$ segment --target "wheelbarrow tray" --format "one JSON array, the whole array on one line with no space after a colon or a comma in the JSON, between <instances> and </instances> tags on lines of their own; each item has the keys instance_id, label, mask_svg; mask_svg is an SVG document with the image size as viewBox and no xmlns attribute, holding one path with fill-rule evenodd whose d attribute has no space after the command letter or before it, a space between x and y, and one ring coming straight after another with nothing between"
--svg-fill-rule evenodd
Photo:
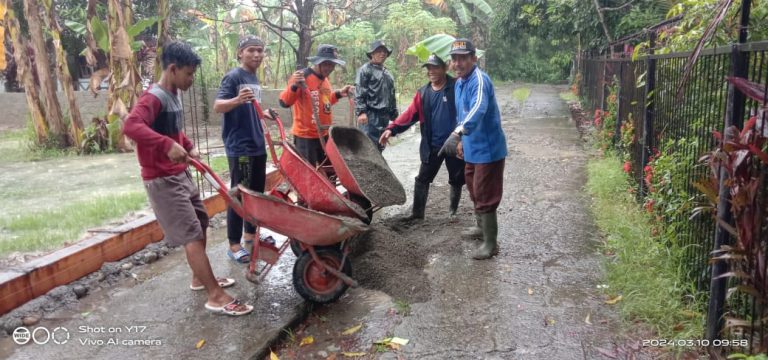
<instances>
[{"instance_id":1,"label":"wheelbarrow tray","mask_svg":"<svg viewBox=\"0 0 768 360\"><path fill-rule=\"evenodd\" d=\"M367 226L357 219L330 215L288 203L272 196L252 191L242 186L238 186L239 191L242 197L242 206L247 218L251 218L259 225L286 236L300 241L308 245L319 246L333 245L368 230Z\"/></svg>"},{"instance_id":2,"label":"wheelbarrow tray","mask_svg":"<svg viewBox=\"0 0 768 360\"><path fill-rule=\"evenodd\" d=\"M405 190L382 156L380 152L366 134L355 127L339 126L331 126L329 133L329 138L326 144L326 152L341 183L349 192L366 198L373 204L380 207L403 204L406 200Z\"/></svg>"},{"instance_id":3,"label":"wheelbarrow tray","mask_svg":"<svg viewBox=\"0 0 768 360\"><path fill-rule=\"evenodd\" d=\"M353 217L363 219L367 218L365 210L342 195L328 179L303 158L291 144L283 142L283 151L280 157L280 168L281 172L295 190L304 201L308 208L329 214Z\"/></svg>"}]
</instances>

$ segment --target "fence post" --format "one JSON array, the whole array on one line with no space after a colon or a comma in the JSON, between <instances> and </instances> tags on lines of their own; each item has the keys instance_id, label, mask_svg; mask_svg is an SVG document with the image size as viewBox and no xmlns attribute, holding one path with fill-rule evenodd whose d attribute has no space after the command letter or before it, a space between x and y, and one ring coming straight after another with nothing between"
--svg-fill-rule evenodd
<instances>
[{"instance_id":1,"label":"fence post","mask_svg":"<svg viewBox=\"0 0 768 360\"><path fill-rule=\"evenodd\" d=\"M609 69L610 59L607 59L603 61L602 81L601 84L600 108L600 110L604 112L606 109L606 91L608 88L609 80L607 74L609 73Z\"/></svg>"},{"instance_id":2,"label":"fence post","mask_svg":"<svg viewBox=\"0 0 768 360\"><path fill-rule=\"evenodd\" d=\"M643 172L652 153L654 111L655 105L654 101L655 95L656 65L657 59L653 58L656 36L655 32L649 32L649 54L646 60L647 66L646 72L645 101L645 108L643 126L643 142L641 160L641 178L639 182L639 188L638 195L641 199L645 194L645 188Z\"/></svg>"},{"instance_id":3,"label":"fence post","mask_svg":"<svg viewBox=\"0 0 768 360\"><path fill-rule=\"evenodd\" d=\"M624 70L624 66L625 62L623 60L618 63L619 69L617 80L617 94L616 102L617 100L616 111L616 122L614 134L613 141L614 146L618 144L620 140L621 136L622 115L621 111L622 101L622 95L624 91L622 82Z\"/></svg>"},{"instance_id":4,"label":"fence post","mask_svg":"<svg viewBox=\"0 0 768 360\"><path fill-rule=\"evenodd\" d=\"M710 296L708 307L706 326L706 338L711 341L716 340L725 323L723 318L727 283L727 278L720 277L729 270L727 264L724 260L713 261L711 273ZM728 88L724 129L722 133L724 137L723 141L728 142L729 138L727 129L732 126L742 127L746 101L744 95L729 83ZM719 201L717 209L717 216L723 223L732 224L732 217L730 201L730 189L726 183L728 175L725 168L720 168L719 173ZM731 76L746 77L748 71L746 58L740 50L739 45L733 45L731 51ZM742 1L741 24L739 39L740 44L746 42L751 0ZM730 234L722 227L718 221L715 236L713 250L718 251L722 246L730 244Z\"/></svg>"}]
</instances>

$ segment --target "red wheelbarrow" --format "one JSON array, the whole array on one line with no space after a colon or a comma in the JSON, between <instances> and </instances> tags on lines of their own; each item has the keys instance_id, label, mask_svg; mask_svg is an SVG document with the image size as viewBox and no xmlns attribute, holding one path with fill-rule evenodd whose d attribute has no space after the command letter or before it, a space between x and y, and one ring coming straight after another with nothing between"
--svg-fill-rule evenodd
<instances>
[{"instance_id":1,"label":"red wheelbarrow","mask_svg":"<svg viewBox=\"0 0 768 360\"><path fill-rule=\"evenodd\" d=\"M265 240L259 240L254 246L246 279L256 283L262 282L281 256L292 243L300 242L303 250L298 256L293 269L293 282L295 290L306 300L317 303L329 303L339 298L349 286L357 287L357 282L350 277L351 267L345 240L368 230L367 225L355 218L330 215L290 203L278 197L251 191L241 185L236 189L229 190L225 183L206 164L196 160L190 162L218 192L229 206L247 221L255 225L263 227L288 237L286 241L278 247ZM266 263L260 271L256 269L257 259Z\"/></svg>"},{"instance_id":2,"label":"red wheelbarrow","mask_svg":"<svg viewBox=\"0 0 768 360\"><path fill-rule=\"evenodd\" d=\"M261 239L254 246L246 278L253 282L261 282L289 246L297 257L293 271L294 288L303 298L316 303L329 303L339 298L349 286L358 286L351 276L348 240L367 230L374 210L384 206L405 202L405 192L377 150L369 152L373 145L365 134L354 128L337 129L330 127L331 138L325 146L340 184L332 183L324 172L307 162L287 140L282 122L274 111L268 110L278 127L279 140L273 141L260 105L253 103L261 120L272 161L286 182L266 191L267 195L251 191L241 186L230 191L220 178L204 163L193 161L193 165L235 211L251 224L267 228L289 238L279 247ZM266 264L257 272L257 263L260 259ZM276 146L280 146L282 152L278 155ZM360 143L361 136L367 143ZM382 192L382 186L389 190Z\"/></svg>"}]
</instances>

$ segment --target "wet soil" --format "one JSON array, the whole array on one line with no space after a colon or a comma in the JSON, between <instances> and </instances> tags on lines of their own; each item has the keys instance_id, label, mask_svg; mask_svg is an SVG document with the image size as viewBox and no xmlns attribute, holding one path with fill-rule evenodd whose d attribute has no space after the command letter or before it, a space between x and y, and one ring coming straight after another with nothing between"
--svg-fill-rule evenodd
<instances>
[{"instance_id":1,"label":"wet soil","mask_svg":"<svg viewBox=\"0 0 768 360\"><path fill-rule=\"evenodd\" d=\"M429 261L429 255L435 248L442 248L446 250L462 251L455 241L446 242L446 239L455 238L455 230L450 227L447 219L429 219L418 223L406 224L397 221L390 223L379 220L372 225L373 231L358 239L352 246L352 269L359 269L354 274L361 286L370 289L382 291L397 300L413 303L418 303L428 301L432 290L428 275L424 270Z\"/></svg>"},{"instance_id":2,"label":"wet soil","mask_svg":"<svg viewBox=\"0 0 768 360\"><path fill-rule=\"evenodd\" d=\"M366 197L374 204L382 206L401 204L405 202L405 191L395 175L385 160L367 136L358 129L349 127L335 126L332 130L330 135L346 165Z\"/></svg>"}]
</instances>

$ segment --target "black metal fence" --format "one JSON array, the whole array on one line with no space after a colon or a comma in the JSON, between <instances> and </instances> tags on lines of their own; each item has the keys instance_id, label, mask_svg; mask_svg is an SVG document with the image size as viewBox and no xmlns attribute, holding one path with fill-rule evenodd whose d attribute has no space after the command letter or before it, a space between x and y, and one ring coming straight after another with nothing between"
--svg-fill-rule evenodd
<instances>
[{"instance_id":1,"label":"black metal fence","mask_svg":"<svg viewBox=\"0 0 768 360\"><path fill-rule=\"evenodd\" d=\"M705 180L710 176L710 168L699 164L698 159L717 147L713 131L723 132L728 118L739 129L750 117L760 115L758 129L768 136L768 124L760 112L761 104L753 100L748 100L736 89L730 97L726 76L739 76L760 84L768 84L768 42L755 42L704 50L693 68L691 77L681 88L684 70L690 53L652 54L632 61L626 53L612 56L590 52L582 53L579 61L581 80L579 91L587 111L605 110L610 87L615 86L618 92L617 121L615 132L618 143L621 125L630 121L634 129L632 145L623 149L632 165L631 175L637 185L639 199L643 199L649 189L644 179L646 166L658 152L671 153L681 162L682 184L673 190L682 196L701 201L704 197L694 186L695 182ZM727 325L725 319L731 316L751 322L750 326L742 326L741 338L748 339L750 345L745 351L765 351L768 341L764 341L768 324L763 324L765 313L763 299L742 293L726 294L728 285L712 281L712 251L721 245L730 244L729 240L717 242L717 222L712 214L692 217L691 204L670 216L676 224L686 224L676 230L676 245L684 251L679 265L685 272L685 281L695 284L696 289L707 296L710 303L706 333L709 338L721 338ZM766 218L768 185L763 176L761 186L760 220L754 226L765 230L757 234L768 234L768 222ZM768 235L764 235L758 241L767 242ZM715 269L715 275L723 273L725 269Z\"/></svg>"}]
</instances>

